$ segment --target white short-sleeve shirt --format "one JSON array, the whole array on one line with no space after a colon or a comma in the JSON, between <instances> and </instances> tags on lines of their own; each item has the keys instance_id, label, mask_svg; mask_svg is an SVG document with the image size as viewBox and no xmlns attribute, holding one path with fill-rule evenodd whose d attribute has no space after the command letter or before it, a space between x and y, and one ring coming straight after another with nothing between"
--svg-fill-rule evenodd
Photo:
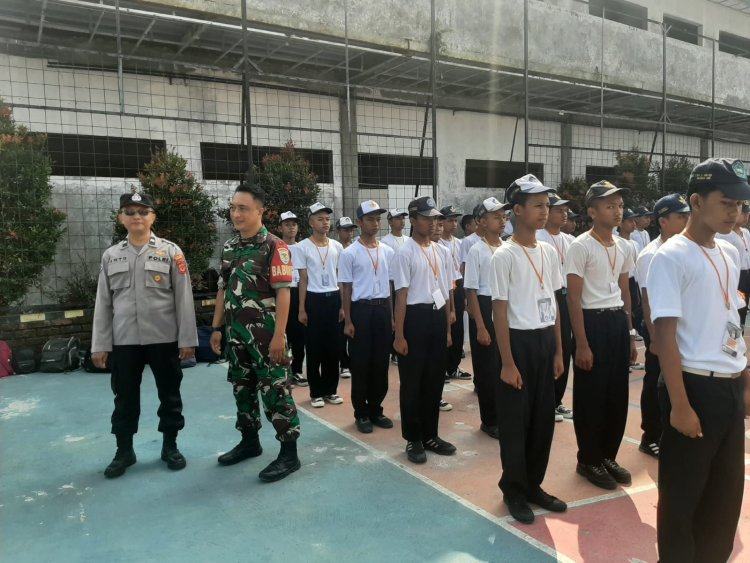
<instances>
[{"instance_id":1,"label":"white short-sleeve shirt","mask_svg":"<svg viewBox=\"0 0 750 563\"><path fill-rule=\"evenodd\" d=\"M722 351L726 336L728 323L740 327L738 308L744 305L736 291L740 272L735 263L737 249L726 241L717 238L715 249L705 249L721 275L721 284L730 289L730 308L726 308L724 295L720 286L716 271L699 246L680 233L667 240L655 254L649 267L647 283L652 322L660 318L676 317L677 321L676 339L684 367L727 373L735 373L744 369L747 363L745 341L741 335L736 340L736 356L733 357ZM729 272L728 280L726 276L727 265Z\"/></svg>"},{"instance_id":2,"label":"white short-sleeve shirt","mask_svg":"<svg viewBox=\"0 0 750 563\"><path fill-rule=\"evenodd\" d=\"M476 233L472 233L472 234L462 239L461 244L460 263L463 264L467 261L468 253L473 245L477 243L481 239Z\"/></svg>"},{"instance_id":3,"label":"white short-sleeve shirt","mask_svg":"<svg viewBox=\"0 0 750 563\"><path fill-rule=\"evenodd\" d=\"M583 286L581 300L583 309L596 309L622 307L624 303L619 286L619 276L624 273L628 273L633 266L633 255L632 248L628 242L614 235L614 246L606 248L600 243L587 231L575 239L569 247L565 267L565 275L577 275L583 279Z\"/></svg>"},{"instance_id":4,"label":"white short-sleeve shirt","mask_svg":"<svg viewBox=\"0 0 750 563\"><path fill-rule=\"evenodd\" d=\"M575 239L572 236L564 233L558 233L557 235L553 235L545 229L541 229L536 231L536 237L537 241L541 241L549 243L555 248L561 267L561 271L564 270L567 253L570 243ZM562 287L567 287L567 280L564 275L562 278Z\"/></svg>"},{"instance_id":5,"label":"white short-sleeve shirt","mask_svg":"<svg viewBox=\"0 0 750 563\"><path fill-rule=\"evenodd\" d=\"M557 313L555 292L562 287L562 273L556 250L549 244L540 240L535 248L522 247L511 239L505 242L492 256L490 270L490 282L492 299L508 301L508 323L510 328L521 330L534 330L548 327L555 324ZM533 266L545 282L542 287Z\"/></svg>"},{"instance_id":6,"label":"white short-sleeve shirt","mask_svg":"<svg viewBox=\"0 0 750 563\"><path fill-rule=\"evenodd\" d=\"M390 247L396 252L400 247L404 245L409 238L405 235L395 236L391 233L389 233L381 238L380 242Z\"/></svg>"},{"instance_id":7,"label":"white short-sleeve shirt","mask_svg":"<svg viewBox=\"0 0 750 563\"><path fill-rule=\"evenodd\" d=\"M395 290L408 288L407 305L422 304L434 304L433 294L434 289L439 289L445 301L447 302L452 284L450 277L450 268L446 263L444 256L436 243L432 243L428 246L422 247L410 237L405 244L399 248L393 261L393 278ZM438 271L436 276L433 271L434 267Z\"/></svg>"},{"instance_id":8,"label":"white short-sleeve shirt","mask_svg":"<svg viewBox=\"0 0 750 563\"><path fill-rule=\"evenodd\" d=\"M291 244L286 244L290 252L292 261L293 268L292 273L292 281L290 287L294 288L298 287L299 283L299 272L296 266L297 259L295 257L295 250L294 250L298 243Z\"/></svg>"},{"instance_id":9,"label":"white short-sleeve shirt","mask_svg":"<svg viewBox=\"0 0 750 563\"><path fill-rule=\"evenodd\" d=\"M750 269L750 233L746 228L741 228L742 235L741 236L733 230L729 233L725 235L721 234L716 234L715 238L723 239L729 242L737 249L739 258L738 266L742 270Z\"/></svg>"},{"instance_id":10,"label":"white short-sleeve shirt","mask_svg":"<svg viewBox=\"0 0 750 563\"><path fill-rule=\"evenodd\" d=\"M647 277L650 264L654 256L663 243L663 242L660 236L649 243L641 252L638 256L636 263L636 280L642 290L647 288Z\"/></svg>"},{"instance_id":11,"label":"white short-sleeve shirt","mask_svg":"<svg viewBox=\"0 0 750 563\"><path fill-rule=\"evenodd\" d=\"M394 251L386 245L380 243L374 248L369 248L358 242L351 245L344 250L339 260L339 283L352 283L352 301L358 301L364 299L382 299L390 296L390 286L389 281L391 277L390 270Z\"/></svg>"},{"instance_id":12,"label":"white short-sleeve shirt","mask_svg":"<svg viewBox=\"0 0 750 563\"><path fill-rule=\"evenodd\" d=\"M458 273L458 279L461 279L460 270L461 247L462 239L453 236L450 240L440 239L439 244L448 250L450 254L453 267Z\"/></svg>"},{"instance_id":13,"label":"white short-sleeve shirt","mask_svg":"<svg viewBox=\"0 0 750 563\"><path fill-rule=\"evenodd\" d=\"M328 238L328 246L319 248L308 238L298 243L295 247L293 260L294 268L298 270L306 270L308 282L307 291L314 293L324 293L338 290L338 284L337 271L339 258L343 250L343 246L337 241Z\"/></svg>"},{"instance_id":14,"label":"white short-sleeve shirt","mask_svg":"<svg viewBox=\"0 0 750 563\"><path fill-rule=\"evenodd\" d=\"M491 296L490 279L491 259L496 249L491 247L481 239L480 242L474 245L469 251L465 266L464 277L464 288L476 290L478 295L485 296ZM495 248L500 248L501 245Z\"/></svg>"}]
</instances>

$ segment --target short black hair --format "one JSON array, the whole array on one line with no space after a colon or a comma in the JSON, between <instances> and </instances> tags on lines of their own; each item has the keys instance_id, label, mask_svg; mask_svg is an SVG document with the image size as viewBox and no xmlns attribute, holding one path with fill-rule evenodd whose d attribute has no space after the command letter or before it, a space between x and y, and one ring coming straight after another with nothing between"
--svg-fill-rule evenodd
<instances>
[{"instance_id":1,"label":"short black hair","mask_svg":"<svg viewBox=\"0 0 750 563\"><path fill-rule=\"evenodd\" d=\"M516 205L525 206L530 196L535 194L521 192L519 189L515 194L513 194L511 203L514 207Z\"/></svg>"},{"instance_id":2,"label":"short black hair","mask_svg":"<svg viewBox=\"0 0 750 563\"><path fill-rule=\"evenodd\" d=\"M236 188L234 193L247 193L251 195L254 199L258 201L263 205L265 204L266 194L264 190L258 186L241 183Z\"/></svg>"},{"instance_id":3,"label":"short black hair","mask_svg":"<svg viewBox=\"0 0 750 563\"><path fill-rule=\"evenodd\" d=\"M476 219L471 215L464 215L461 219L461 224L462 230L466 230L466 229L471 221Z\"/></svg>"}]
</instances>

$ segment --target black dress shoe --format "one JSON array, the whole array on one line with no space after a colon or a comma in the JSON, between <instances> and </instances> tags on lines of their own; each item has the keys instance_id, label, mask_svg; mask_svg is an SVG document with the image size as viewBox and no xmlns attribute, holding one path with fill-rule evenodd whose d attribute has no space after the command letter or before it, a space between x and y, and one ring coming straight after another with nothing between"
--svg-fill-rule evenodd
<instances>
[{"instance_id":1,"label":"black dress shoe","mask_svg":"<svg viewBox=\"0 0 750 563\"><path fill-rule=\"evenodd\" d=\"M603 459L603 465L607 471L618 483L628 485L632 484L632 478L630 472L621 466L614 460L608 459Z\"/></svg>"},{"instance_id":2,"label":"black dress shoe","mask_svg":"<svg viewBox=\"0 0 750 563\"><path fill-rule=\"evenodd\" d=\"M407 442L406 449L407 457L412 463L421 464L425 463L427 461L427 457L425 452L424 447L421 441L411 441Z\"/></svg>"},{"instance_id":3,"label":"black dress shoe","mask_svg":"<svg viewBox=\"0 0 750 563\"><path fill-rule=\"evenodd\" d=\"M123 475L128 467L136 463L137 459L134 450L131 448L118 448L114 457L110 464L105 468L104 473L105 477L110 478L115 478Z\"/></svg>"},{"instance_id":4,"label":"black dress shoe","mask_svg":"<svg viewBox=\"0 0 750 563\"><path fill-rule=\"evenodd\" d=\"M559 499L547 493L540 488L537 491L527 496L527 501L537 505L542 508L551 512L565 512L567 509L567 504Z\"/></svg>"},{"instance_id":5,"label":"black dress shoe","mask_svg":"<svg viewBox=\"0 0 750 563\"><path fill-rule=\"evenodd\" d=\"M601 488L609 490L613 490L617 488L617 483L613 477L608 472L603 465L587 465L578 463L576 469L578 474L583 476L593 484Z\"/></svg>"},{"instance_id":6,"label":"black dress shoe","mask_svg":"<svg viewBox=\"0 0 750 563\"><path fill-rule=\"evenodd\" d=\"M424 448L435 453L439 455L447 456L455 454L457 448L452 444L436 436L433 438L424 442Z\"/></svg>"},{"instance_id":7,"label":"black dress shoe","mask_svg":"<svg viewBox=\"0 0 750 563\"><path fill-rule=\"evenodd\" d=\"M504 501L507 506L512 517L519 522L525 524L530 524L534 522L535 518L534 514L527 502L521 499L509 499L504 496Z\"/></svg>"},{"instance_id":8,"label":"black dress shoe","mask_svg":"<svg viewBox=\"0 0 750 563\"><path fill-rule=\"evenodd\" d=\"M480 424L480 430L485 433L489 436L494 439L499 439L499 431L496 425L489 426L491 425Z\"/></svg>"},{"instance_id":9,"label":"black dress shoe","mask_svg":"<svg viewBox=\"0 0 750 563\"><path fill-rule=\"evenodd\" d=\"M186 459L175 445L166 445L162 447L161 455L161 459L167 463L167 467L172 470L180 470L186 467Z\"/></svg>"},{"instance_id":10,"label":"black dress shoe","mask_svg":"<svg viewBox=\"0 0 750 563\"><path fill-rule=\"evenodd\" d=\"M381 414L375 417L371 417L370 420L374 425L381 428L388 429L393 428L393 423L391 419Z\"/></svg>"},{"instance_id":11,"label":"black dress shoe","mask_svg":"<svg viewBox=\"0 0 750 563\"><path fill-rule=\"evenodd\" d=\"M373 433L373 424L369 418L357 418L355 422L357 429L362 433Z\"/></svg>"},{"instance_id":12,"label":"black dress shoe","mask_svg":"<svg viewBox=\"0 0 750 563\"><path fill-rule=\"evenodd\" d=\"M234 448L218 457L218 463L222 465L232 465L249 458L260 456L263 452L257 432L244 430L242 439Z\"/></svg>"},{"instance_id":13,"label":"black dress shoe","mask_svg":"<svg viewBox=\"0 0 750 563\"><path fill-rule=\"evenodd\" d=\"M282 479L301 468L301 463L297 455L296 442L281 442L281 450L277 458L258 474L261 481L268 482L274 482Z\"/></svg>"}]
</instances>

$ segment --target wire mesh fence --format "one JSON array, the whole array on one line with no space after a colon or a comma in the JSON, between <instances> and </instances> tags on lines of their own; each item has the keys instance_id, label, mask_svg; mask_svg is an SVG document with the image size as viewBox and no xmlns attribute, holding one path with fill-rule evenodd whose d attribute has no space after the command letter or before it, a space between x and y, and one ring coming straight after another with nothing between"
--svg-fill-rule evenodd
<instances>
[{"instance_id":1,"label":"wire mesh fence","mask_svg":"<svg viewBox=\"0 0 750 563\"><path fill-rule=\"evenodd\" d=\"M220 246L232 233L224 212L233 188L253 170L253 182L264 178L275 192L278 209L269 209L270 224L287 208L301 212L307 199L318 199L334 209L334 217L353 216L358 202L372 198L389 209L404 208L416 195L434 195L440 205L456 204L467 212L488 195L499 196L512 180L528 172L561 189L605 179L630 185L644 204L661 192L683 190L685 169L712 155L750 160L750 108L719 103L716 90L725 65L746 61L741 54L722 52L714 39L672 22L650 20L641 13L619 13L604 2L500 2L492 15L508 40L491 42L490 54L460 58L449 28L451 0L418 1L408 17L420 20L423 36L399 48L349 38L347 1L338 6L345 33L324 34L245 22L233 14L202 14L155 3L81 0L7 1L0 8L0 164L4 177L0 178L0 273L18 289L0 300L2 307L90 303L102 251L123 235L115 226L119 195L137 188L161 193L156 233L182 242L187 256L207 254L208 268L215 266ZM554 36L529 39L529 31L550 29L550 19L592 18L602 29L591 31L587 45L558 46ZM585 77L550 67L549 49L590 69ZM648 60L624 61L620 42L636 37L652 55ZM683 75L672 69L687 60L703 67L687 96ZM52 189L48 206L62 213L57 233L53 217L39 227L45 185ZM213 214L209 219L190 210L197 192L209 199ZM623 85L622 76L640 65L647 79ZM194 271L196 292L204 288L205 271ZM303 162L304 168L284 164L293 146L295 162ZM29 162L36 164L30 172L19 172Z\"/></svg>"}]
</instances>

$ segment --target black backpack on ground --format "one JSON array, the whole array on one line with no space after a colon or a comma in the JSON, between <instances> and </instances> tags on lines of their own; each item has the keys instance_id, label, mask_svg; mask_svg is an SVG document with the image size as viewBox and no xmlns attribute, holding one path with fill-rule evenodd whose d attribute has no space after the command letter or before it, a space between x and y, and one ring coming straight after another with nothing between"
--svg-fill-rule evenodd
<instances>
[{"instance_id":1,"label":"black backpack on ground","mask_svg":"<svg viewBox=\"0 0 750 563\"><path fill-rule=\"evenodd\" d=\"M213 363L221 360L221 356L214 353L210 345L210 340L214 329L209 325L197 327L198 337L198 345L195 352L195 358L197 362L204 362Z\"/></svg>"},{"instance_id":2,"label":"black backpack on ground","mask_svg":"<svg viewBox=\"0 0 750 563\"><path fill-rule=\"evenodd\" d=\"M111 373L111 352L107 357L105 368L99 368L94 365L91 359L91 352L88 348L79 350L79 356L80 364L87 373Z\"/></svg>"},{"instance_id":3,"label":"black backpack on ground","mask_svg":"<svg viewBox=\"0 0 750 563\"><path fill-rule=\"evenodd\" d=\"M40 365L40 371L50 373L57 373L75 370L79 367L79 356L80 342L78 338L74 337L67 338L53 338L47 341L42 350Z\"/></svg>"},{"instance_id":4,"label":"black backpack on ground","mask_svg":"<svg viewBox=\"0 0 750 563\"><path fill-rule=\"evenodd\" d=\"M14 369L17 374L26 374L31 373L37 370L37 360L35 352L32 348L22 348L15 351L13 357L13 365Z\"/></svg>"}]
</instances>

